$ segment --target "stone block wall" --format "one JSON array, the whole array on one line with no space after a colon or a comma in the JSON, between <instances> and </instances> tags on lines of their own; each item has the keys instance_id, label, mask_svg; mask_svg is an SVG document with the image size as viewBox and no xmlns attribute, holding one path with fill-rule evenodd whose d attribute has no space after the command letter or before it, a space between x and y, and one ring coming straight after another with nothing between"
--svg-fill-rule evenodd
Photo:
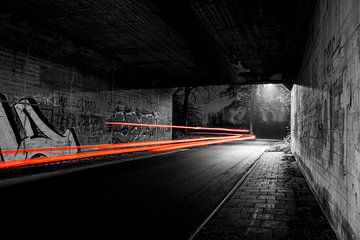
<instances>
[{"instance_id":1,"label":"stone block wall","mask_svg":"<svg viewBox=\"0 0 360 240\"><path fill-rule=\"evenodd\" d=\"M340 239L360 239L360 30L359 26L360 8L360 2L352 0L322 0L317 2L309 32L309 36L300 71L292 91L291 127L292 135L292 150L316 195L316 196Z\"/></svg>"},{"instance_id":2,"label":"stone block wall","mask_svg":"<svg viewBox=\"0 0 360 240\"><path fill-rule=\"evenodd\" d=\"M0 46L0 89L1 97L0 118L4 121L0 121L0 126L2 132L0 142L5 146L0 146L1 150L16 147L16 142L19 146L24 143L24 139L39 137L46 138L57 136L56 141L41 143L47 145L65 144L60 139L65 138L68 144L85 144L108 143L131 141L139 141L157 139L171 139L171 129L124 127L113 127L105 125L104 121L120 121L171 124L172 120L172 90L160 89L147 89L129 90L113 89L115 84L78 70L78 69L35 57L31 55L31 48L28 53L16 52L12 49L8 49ZM69 128L73 128L75 133L62 134ZM5 143L11 142L8 137L13 138L14 145ZM32 140L27 146L37 146ZM71 140L74 134L78 139ZM26 106L19 108L15 106ZM9 132L4 129L11 129Z\"/></svg>"}]
</instances>

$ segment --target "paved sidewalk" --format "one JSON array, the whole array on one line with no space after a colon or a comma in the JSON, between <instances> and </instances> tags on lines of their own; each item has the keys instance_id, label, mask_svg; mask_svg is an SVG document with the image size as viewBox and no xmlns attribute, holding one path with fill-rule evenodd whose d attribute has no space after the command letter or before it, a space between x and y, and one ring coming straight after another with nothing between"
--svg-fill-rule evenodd
<instances>
[{"instance_id":1,"label":"paved sidewalk","mask_svg":"<svg viewBox=\"0 0 360 240\"><path fill-rule=\"evenodd\" d=\"M318 205L293 157L287 156L282 152L265 152L255 167L241 185L224 205L202 229L195 238L198 240L202 239L206 240L215 239L328 239L336 239L335 235Z\"/></svg>"}]
</instances>

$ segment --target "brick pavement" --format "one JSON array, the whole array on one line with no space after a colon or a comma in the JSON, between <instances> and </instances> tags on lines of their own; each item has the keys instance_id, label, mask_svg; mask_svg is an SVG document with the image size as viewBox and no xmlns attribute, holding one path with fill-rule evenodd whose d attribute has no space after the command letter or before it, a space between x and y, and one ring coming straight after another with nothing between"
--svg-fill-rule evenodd
<instances>
[{"instance_id":1,"label":"brick pavement","mask_svg":"<svg viewBox=\"0 0 360 240\"><path fill-rule=\"evenodd\" d=\"M209 240L214 239L326 239L337 239L316 201L293 157L282 152L265 152L255 167L241 185L222 207L194 238L198 240L203 239Z\"/></svg>"}]
</instances>

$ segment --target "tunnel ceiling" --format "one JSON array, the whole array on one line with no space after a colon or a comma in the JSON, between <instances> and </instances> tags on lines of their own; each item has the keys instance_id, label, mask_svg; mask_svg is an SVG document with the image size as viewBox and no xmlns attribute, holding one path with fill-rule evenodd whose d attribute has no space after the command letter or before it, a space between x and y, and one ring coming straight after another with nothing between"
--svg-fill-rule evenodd
<instances>
[{"instance_id":1,"label":"tunnel ceiling","mask_svg":"<svg viewBox=\"0 0 360 240\"><path fill-rule=\"evenodd\" d=\"M44 58L77 67L88 73L94 73L116 81L118 85L126 88L169 87L191 85L206 85L236 83L263 83L278 82L290 84L302 51L309 17L312 9L312 1L298 0L250 0L246 1L236 0L116 0L2 0L0 4L0 41L3 46Z\"/></svg>"}]
</instances>

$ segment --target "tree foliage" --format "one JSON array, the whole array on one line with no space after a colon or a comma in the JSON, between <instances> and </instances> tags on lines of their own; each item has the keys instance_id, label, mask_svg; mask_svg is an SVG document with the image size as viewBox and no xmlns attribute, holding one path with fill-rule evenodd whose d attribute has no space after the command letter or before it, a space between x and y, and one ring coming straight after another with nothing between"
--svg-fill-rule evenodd
<instances>
[{"instance_id":1,"label":"tree foliage","mask_svg":"<svg viewBox=\"0 0 360 240\"><path fill-rule=\"evenodd\" d=\"M250 98L251 92L251 86L249 85L229 85L226 89L220 92L220 95L221 97L225 97L229 100L233 102L234 101L238 102L239 104L243 104L248 102Z\"/></svg>"}]
</instances>

